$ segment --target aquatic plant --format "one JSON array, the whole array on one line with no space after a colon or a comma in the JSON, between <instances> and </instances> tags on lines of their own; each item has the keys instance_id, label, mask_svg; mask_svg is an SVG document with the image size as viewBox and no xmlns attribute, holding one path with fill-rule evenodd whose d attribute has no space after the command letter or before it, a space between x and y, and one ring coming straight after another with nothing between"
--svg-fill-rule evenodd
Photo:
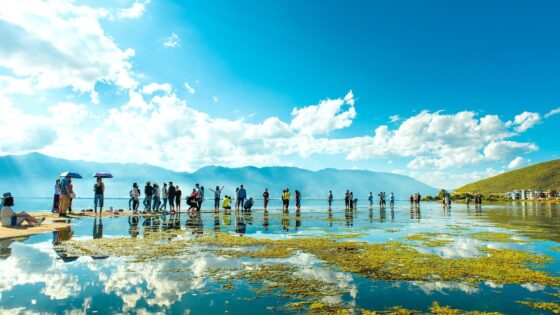
<instances>
[{"instance_id":1,"label":"aquatic plant","mask_svg":"<svg viewBox=\"0 0 560 315\"><path fill-rule=\"evenodd\" d=\"M518 301L517 303L521 304L526 305L535 309L550 311L555 314L560 314L560 304L553 302L542 302L522 301Z\"/></svg>"},{"instance_id":2,"label":"aquatic plant","mask_svg":"<svg viewBox=\"0 0 560 315\"><path fill-rule=\"evenodd\" d=\"M514 242L521 243L526 241L516 239L512 239L513 235L509 233L495 232L476 232L469 234L469 237L482 241L491 242Z\"/></svg>"},{"instance_id":3,"label":"aquatic plant","mask_svg":"<svg viewBox=\"0 0 560 315\"><path fill-rule=\"evenodd\" d=\"M422 232L424 233L409 234L404 238L410 241L416 241L425 246L430 247L441 247L453 243L453 239L452 239L450 234L435 232Z\"/></svg>"}]
</instances>

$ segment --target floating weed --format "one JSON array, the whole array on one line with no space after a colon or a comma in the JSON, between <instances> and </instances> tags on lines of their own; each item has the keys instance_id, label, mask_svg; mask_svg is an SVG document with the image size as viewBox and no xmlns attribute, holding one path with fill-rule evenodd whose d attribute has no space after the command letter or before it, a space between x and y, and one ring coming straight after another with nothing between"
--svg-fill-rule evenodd
<instances>
[{"instance_id":1,"label":"floating weed","mask_svg":"<svg viewBox=\"0 0 560 315\"><path fill-rule=\"evenodd\" d=\"M469 234L470 237L481 241L492 242L516 242L520 243L525 242L525 241L514 239L512 237L513 235L509 233L493 232L476 232Z\"/></svg>"},{"instance_id":2,"label":"floating weed","mask_svg":"<svg viewBox=\"0 0 560 315\"><path fill-rule=\"evenodd\" d=\"M440 306L439 302L434 302L429 309L429 312L423 312L421 311L408 309L398 306L393 307L389 309L376 311L363 309L352 310L343 305L331 305L321 302L314 302L309 307L309 313L315 315L340 314L351 314L374 315L380 314L387 315L502 315L498 312L465 311L452 308L448 306Z\"/></svg>"},{"instance_id":3,"label":"floating weed","mask_svg":"<svg viewBox=\"0 0 560 315\"><path fill-rule=\"evenodd\" d=\"M137 261L152 260L184 255L196 248L216 248L218 254L231 255L236 257L277 258L285 258L296 252L310 253L327 264L344 271L356 273L369 278L388 281L429 281L436 278L440 281L453 281L473 283L489 281L499 284L511 284L536 283L547 286L560 286L560 278L534 269L553 259L549 257L517 250L480 248L485 255L467 258L444 258L434 254L420 253L414 246L398 242L372 243L339 240L320 237L296 238L277 240L243 237L221 232L189 239L185 239L165 233L161 236L151 235L141 239L129 239L121 238L64 242L62 246L69 253L88 255L102 253L106 255L130 256ZM423 240L428 236L436 237L433 233L422 236L409 236L408 239ZM233 250L240 247L251 248L260 248L257 250Z\"/></svg>"},{"instance_id":4,"label":"floating weed","mask_svg":"<svg viewBox=\"0 0 560 315\"><path fill-rule=\"evenodd\" d=\"M441 247L453 243L453 239L452 239L450 234L434 232L424 232L422 233L410 234L405 237L407 240L420 242L423 245L429 247Z\"/></svg>"},{"instance_id":5,"label":"floating weed","mask_svg":"<svg viewBox=\"0 0 560 315\"><path fill-rule=\"evenodd\" d=\"M535 309L550 311L555 314L560 314L560 304L552 302L541 302L521 301L517 301L517 303L521 304L526 305Z\"/></svg>"},{"instance_id":6,"label":"floating weed","mask_svg":"<svg viewBox=\"0 0 560 315\"><path fill-rule=\"evenodd\" d=\"M334 234L333 234L330 233L322 235L322 236L333 239L351 239L358 238L362 236L367 235L367 233L352 233Z\"/></svg>"}]
</instances>

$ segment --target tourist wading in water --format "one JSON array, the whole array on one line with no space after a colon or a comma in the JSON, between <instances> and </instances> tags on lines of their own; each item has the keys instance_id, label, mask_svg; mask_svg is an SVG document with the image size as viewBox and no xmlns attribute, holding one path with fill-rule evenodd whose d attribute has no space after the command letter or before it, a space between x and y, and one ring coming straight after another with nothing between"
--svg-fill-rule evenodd
<instances>
[{"instance_id":1,"label":"tourist wading in water","mask_svg":"<svg viewBox=\"0 0 560 315\"><path fill-rule=\"evenodd\" d=\"M94 194L94 212L96 216L97 214L97 210L98 204L100 209L99 212L101 216L104 202L104 200L105 185L103 184L101 177L98 177L96 183L95 183L93 188Z\"/></svg>"}]
</instances>

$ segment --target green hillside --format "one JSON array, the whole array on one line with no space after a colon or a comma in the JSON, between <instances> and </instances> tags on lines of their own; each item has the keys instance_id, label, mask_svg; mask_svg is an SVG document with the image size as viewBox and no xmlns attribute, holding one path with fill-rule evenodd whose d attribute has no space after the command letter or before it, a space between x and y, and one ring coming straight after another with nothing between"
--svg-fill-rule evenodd
<instances>
[{"instance_id":1,"label":"green hillside","mask_svg":"<svg viewBox=\"0 0 560 315\"><path fill-rule=\"evenodd\" d=\"M541 190L553 189L558 190L560 187L560 160L554 160L537 164L508 172L463 186L455 190L454 193L462 193L473 192L484 193L501 193L514 190L531 189L543 189Z\"/></svg>"}]
</instances>

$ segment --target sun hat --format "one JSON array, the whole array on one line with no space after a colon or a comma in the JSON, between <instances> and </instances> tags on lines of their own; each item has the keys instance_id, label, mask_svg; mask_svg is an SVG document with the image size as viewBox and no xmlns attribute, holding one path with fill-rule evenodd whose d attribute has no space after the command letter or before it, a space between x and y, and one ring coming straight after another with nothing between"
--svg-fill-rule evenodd
<instances>
[{"instance_id":1,"label":"sun hat","mask_svg":"<svg viewBox=\"0 0 560 315\"><path fill-rule=\"evenodd\" d=\"M3 193L3 198L13 197L11 196L13 195L9 192L5 192L7 193Z\"/></svg>"}]
</instances>

